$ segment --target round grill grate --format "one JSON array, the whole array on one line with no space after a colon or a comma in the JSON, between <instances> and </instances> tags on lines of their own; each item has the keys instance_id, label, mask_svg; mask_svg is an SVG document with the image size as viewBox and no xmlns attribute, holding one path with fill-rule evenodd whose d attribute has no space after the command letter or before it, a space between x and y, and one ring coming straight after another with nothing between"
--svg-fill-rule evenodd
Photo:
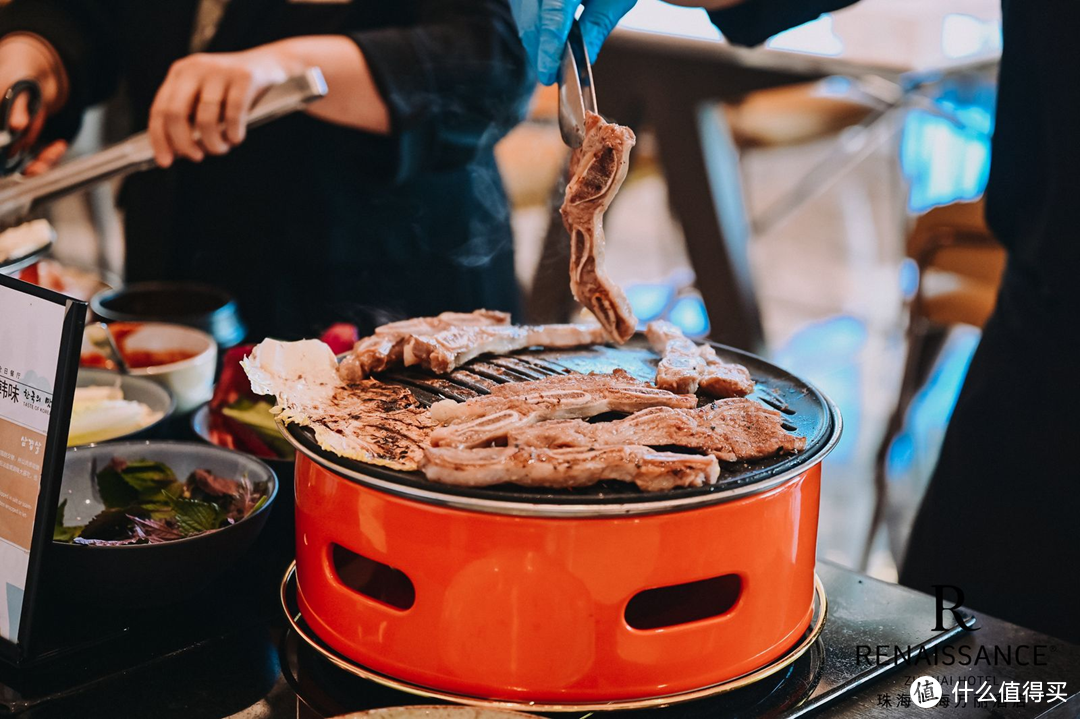
<instances>
[{"instance_id":1,"label":"round grill grate","mask_svg":"<svg viewBox=\"0 0 1080 719\"><path fill-rule=\"evenodd\" d=\"M311 429L290 424L286 429L295 441L325 466L344 470L343 476L361 475L395 483L404 487L467 499L559 505L598 505L649 502L700 497L762 482L807 465L835 440L840 427L834 408L818 390L791 374L755 356L736 349L713 344L722 359L747 366L757 386L753 398L784 413L786 429L806 439L806 449L795 455L779 456L753 462L721 463L721 477L715 485L698 488L683 488L662 492L643 492L633 485L617 481L600 482L587 488L565 489L528 488L510 484L481 488L456 487L428 481L421 472L400 472L339 457L320 448ZM422 404L428 405L444 399L464 400L487 392L490 384L533 380L565 373L609 372L618 367L644 381L653 381L658 358L639 336L621 348L601 346L571 350L529 350L502 357L482 357L467 364L447 377L410 369L379 375L378 380L407 386Z\"/></svg>"}]
</instances>

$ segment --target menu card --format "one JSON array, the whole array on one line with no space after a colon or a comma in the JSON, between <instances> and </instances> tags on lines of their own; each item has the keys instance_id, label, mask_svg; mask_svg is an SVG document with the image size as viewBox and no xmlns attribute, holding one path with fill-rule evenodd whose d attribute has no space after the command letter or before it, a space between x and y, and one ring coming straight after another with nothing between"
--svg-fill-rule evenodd
<instances>
[{"instance_id":1,"label":"menu card","mask_svg":"<svg viewBox=\"0 0 1080 719\"><path fill-rule=\"evenodd\" d=\"M5 654L19 658L29 635L29 620L44 543L50 541L62 470L86 304L0 275L0 638L4 644Z\"/></svg>"}]
</instances>

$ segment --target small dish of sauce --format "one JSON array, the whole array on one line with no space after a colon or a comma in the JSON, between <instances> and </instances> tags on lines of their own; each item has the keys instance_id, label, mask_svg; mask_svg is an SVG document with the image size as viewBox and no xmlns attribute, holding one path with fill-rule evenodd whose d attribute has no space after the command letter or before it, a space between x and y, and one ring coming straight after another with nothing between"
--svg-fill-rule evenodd
<instances>
[{"instance_id":1,"label":"small dish of sauce","mask_svg":"<svg viewBox=\"0 0 1080 719\"><path fill-rule=\"evenodd\" d=\"M196 356L201 352L183 348L150 350L128 347L127 339L142 326L138 324L114 323L109 329L119 350L130 369L138 369L161 366L180 362ZM117 370L113 362L97 352L83 352L80 359L80 365L84 367L112 370Z\"/></svg>"}]
</instances>

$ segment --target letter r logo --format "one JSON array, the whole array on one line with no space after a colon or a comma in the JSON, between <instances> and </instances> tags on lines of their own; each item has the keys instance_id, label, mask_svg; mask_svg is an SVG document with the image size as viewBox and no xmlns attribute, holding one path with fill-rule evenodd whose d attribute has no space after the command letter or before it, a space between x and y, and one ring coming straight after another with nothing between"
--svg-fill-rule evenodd
<instances>
[{"instance_id":1,"label":"letter r logo","mask_svg":"<svg viewBox=\"0 0 1080 719\"><path fill-rule=\"evenodd\" d=\"M960 588L952 585L931 585L935 588L936 610L936 624L932 630L937 631L946 631L943 618L946 611L950 612L958 625L966 631L974 631L979 628L974 626L975 617L967 617L958 610L963 605L964 593ZM950 607L945 606L945 589L951 589L956 599Z\"/></svg>"}]
</instances>

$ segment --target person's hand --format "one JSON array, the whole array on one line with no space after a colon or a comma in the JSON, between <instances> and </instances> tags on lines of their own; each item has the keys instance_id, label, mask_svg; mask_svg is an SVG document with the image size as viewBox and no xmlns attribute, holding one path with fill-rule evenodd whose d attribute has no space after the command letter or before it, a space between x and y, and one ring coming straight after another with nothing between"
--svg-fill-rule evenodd
<instances>
[{"instance_id":1,"label":"person's hand","mask_svg":"<svg viewBox=\"0 0 1080 719\"><path fill-rule=\"evenodd\" d=\"M17 147L11 148L13 152L22 151L37 144L48 114L54 113L64 101L66 75L55 51L47 42L37 36L26 34L13 34L0 39L0 93L4 93L18 81L28 79L35 80L41 86L43 98L43 110L36 115L31 123L26 93L20 95L13 107L9 119L9 127L12 132L20 132L29 128ZM69 144L61 139L46 145L23 171L26 176L41 174L60 161Z\"/></svg>"},{"instance_id":2,"label":"person's hand","mask_svg":"<svg viewBox=\"0 0 1080 719\"><path fill-rule=\"evenodd\" d=\"M249 111L254 101L263 90L303 70L287 55L268 45L237 53L207 53L191 55L175 62L157 93L150 112L148 131L157 164L168 168L178 156L199 162L207 155L222 155L245 140Z\"/></svg>"},{"instance_id":3,"label":"person's hand","mask_svg":"<svg viewBox=\"0 0 1080 719\"><path fill-rule=\"evenodd\" d=\"M601 45L618 22L635 4L637 0L511 0L511 8L525 49L536 70L541 83L549 85L555 82L569 30L579 7L584 6L579 22L591 62L595 60Z\"/></svg>"}]
</instances>

